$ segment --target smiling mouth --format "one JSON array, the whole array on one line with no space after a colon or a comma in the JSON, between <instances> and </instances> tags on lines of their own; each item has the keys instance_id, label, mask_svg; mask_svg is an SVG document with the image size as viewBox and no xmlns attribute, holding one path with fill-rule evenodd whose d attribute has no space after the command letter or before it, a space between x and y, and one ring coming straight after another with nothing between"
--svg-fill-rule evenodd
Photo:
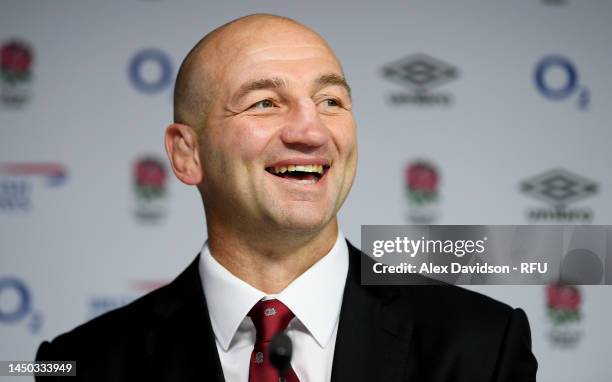
<instances>
[{"instance_id":1,"label":"smiling mouth","mask_svg":"<svg viewBox=\"0 0 612 382\"><path fill-rule=\"evenodd\" d=\"M275 166L266 168L266 171L275 176L286 179L295 181L295 182L303 184L316 184L324 176L329 169L330 166L326 165L319 165L316 164L312 165L299 165Z\"/></svg>"}]
</instances>

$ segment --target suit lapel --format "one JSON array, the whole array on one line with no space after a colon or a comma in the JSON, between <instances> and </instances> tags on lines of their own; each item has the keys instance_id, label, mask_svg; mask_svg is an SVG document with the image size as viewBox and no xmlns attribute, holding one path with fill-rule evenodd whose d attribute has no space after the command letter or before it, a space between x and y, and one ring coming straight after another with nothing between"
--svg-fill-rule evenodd
<instances>
[{"instance_id":1,"label":"suit lapel","mask_svg":"<svg viewBox=\"0 0 612 382\"><path fill-rule=\"evenodd\" d=\"M393 310L393 301L399 292L394 287L362 286L360 280L361 256L366 256L349 243L349 267L338 328L331 378L331 382L369 382L375 380L383 380L387 382L398 382L403 380L410 368L409 346L414 322L412 317L403 317ZM151 379L162 381L206 381L225 382L198 269L199 255L185 271L166 287L155 305L157 330L150 333L147 344L151 366Z\"/></svg>"},{"instance_id":2,"label":"suit lapel","mask_svg":"<svg viewBox=\"0 0 612 382\"><path fill-rule=\"evenodd\" d=\"M404 317L394 312L393 301L399 292L395 287L362 286L360 280L361 256L365 256L349 243L349 270L343 300L335 349L331 381L335 382L352 381L352 382L382 380L387 382L402 381L410 366L408 350L414 322L411 317Z\"/></svg>"},{"instance_id":3,"label":"suit lapel","mask_svg":"<svg viewBox=\"0 0 612 382\"><path fill-rule=\"evenodd\" d=\"M187 269L170 284L166 293L156 305L156 310L160 321L157 332L151 334L150 343L153 374L153 379L161 381L212 381L225 382L216 346L215 338L210 321L198 267L199 255Z\"/></svg>"}]
</instances>

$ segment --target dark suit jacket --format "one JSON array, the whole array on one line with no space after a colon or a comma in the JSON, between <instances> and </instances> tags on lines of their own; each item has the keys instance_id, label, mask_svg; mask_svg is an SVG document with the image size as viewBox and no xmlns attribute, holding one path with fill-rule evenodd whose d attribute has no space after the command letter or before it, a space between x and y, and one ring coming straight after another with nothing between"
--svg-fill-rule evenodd
<instances>
[{"instance_id":1,"label":"dark suit jacket","mask_svg":"<svg viewBox=\"0 0 612 382\"><path fill-rule=\"evenodd\" d=\"M535 380L537 362L532 353L529 325L524 312L479 294L458 287L445 285L409 286L362 286L360 282L360 251L349 244L350 260L340 317L331 378L333 382L348 381L420 382L431 381L503 381L514 382ZM96 381L224 381L198 268L199 255L184 272L168 285L153 292L124 307L103 315L49 342L42 343L36 356L37 360L76 360L77 380Z\"/></svg>"}]
</instances>

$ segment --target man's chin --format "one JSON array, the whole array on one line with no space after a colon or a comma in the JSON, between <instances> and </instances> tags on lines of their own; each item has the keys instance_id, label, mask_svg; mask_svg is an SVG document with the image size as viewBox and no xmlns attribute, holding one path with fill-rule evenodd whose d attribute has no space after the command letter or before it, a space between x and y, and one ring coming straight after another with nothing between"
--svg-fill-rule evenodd
<instances>
[{"instance_id":1,"label":"man's chin","mask_svg":"<svg viewBox=\"0 0 612 382\"><path fill-rule=\"evenodd\" d=\"M289 213L284 214L281 218L277 220L277 224L279 231L288 233L310 235L323 231L333 223L335 219L327 214L314 213L302 211L289 211Z\"/></svg>"}]
</instances>

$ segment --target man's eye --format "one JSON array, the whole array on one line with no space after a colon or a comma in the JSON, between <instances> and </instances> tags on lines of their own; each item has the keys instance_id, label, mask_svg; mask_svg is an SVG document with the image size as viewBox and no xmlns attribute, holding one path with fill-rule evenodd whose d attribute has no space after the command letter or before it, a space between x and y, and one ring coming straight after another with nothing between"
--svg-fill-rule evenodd
<instances>
[{"instance_id":1,"label":"man's eye","mask_svg":"<svg viewBox=\"0 0 612 382\"><path fill-rule=\"evenodd\" d=\"M252 109L261 109L270 108L274 106L273 102L269 99L265 99L257 102L250 107Z\"/></svg>"},{"instance_id":2,"label":"man's eye","mask_svg":"<svg viewBox=\"0 0 612 382\"><path fill-rule=\"evenodd\" d=\"M338 100L333 98L330 98L323 100L321 104L324 107L330 107L334 108L338 107L342 107L342 105L341 101Z\"/></svg>"}]
</instances>

